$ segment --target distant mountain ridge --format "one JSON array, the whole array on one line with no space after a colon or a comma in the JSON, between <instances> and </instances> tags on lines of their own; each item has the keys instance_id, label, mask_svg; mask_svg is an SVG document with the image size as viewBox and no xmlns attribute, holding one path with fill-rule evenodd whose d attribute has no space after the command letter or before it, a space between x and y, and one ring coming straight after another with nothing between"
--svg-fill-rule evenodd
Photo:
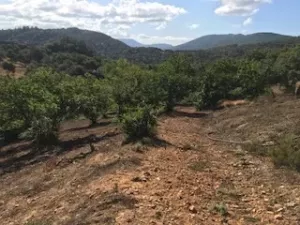
<instances>
[{"instance_id":1,"label":"distant mountain ridge","mask_svg":"<svg viewBox=\"0 0 300 225\"><path fill-rule=\"evenodd\" d=\"M134 62L146 64L150 63L155 64L163 61L166 59L176 51L188 51L192 53L202 54L200 50L212 49L217 48L227 49L226 46L232 46L236 45L240 46L253 45L260 45L269 44L274 45L288 43L299 43L300 38L284 35L272 33L256 33L248 35L236 34L210 35L204 36L175 47L170 45L164 44L144 45L134 40L129 39L126 44L122 41L113 38L103 33L75 28L51 29L44 29L24 27L23 28L4 30L0 30L0 43L13 42L28 45L43 45L50 42L56 41L64 37L70 37L70 38L85 42L88 48L92 50L94 54L108 58L115 59L124 58ZM251 49L251 46L246 47Z\"/></svg>"},{"instance_id":2,"label":"distant mountain ridge","mask_svg":"<svg viewBox=\"0 0 300 225\"><path fill-rule=\"evenodd\" d=\"M290 36L273 33L256 33L247 35L239 34L229 34L215 35L211 35L203 36L201 37L180 45L174 47L173 50L195 50L206 49L225 46L230 45L238 45L255 44L268 42L279 41L284 41L293 38L293 36Z\"/></svg>"},{"instance_id":3,"label":"distant mountain ridge","mask_svg":"<svg viewBox=\"0 0 300 225\"><path fill-rule=\"evenodd\" d=\"M164 50L170 50L174 48L175 47L169 44L160 43L156 44L146 45L139 42L133 39L118 39L123 42L127 45L131 47L137 48L138 47L149 47L156 48Z\"/></svg>"},{"instance_id":4,"label":"distant mountain ridge","mask_svg":"<svg viewBox=\"0 0 300 225\"><path fill-rule=\"evenodd\" d=\"M93 50L97 54L103 56L108 56L114 58L118 57L121 53L130 49L131 48L124 43L105 34L98 32L86 30L82 30L77 28L47 29L43 29L35 28L24 27L24 28L4 30L0 30L0 41L7 41L25 44L34 45L42 45L48 42L55 41L63 37L69 37L78 40L84 41L89 48Z\"/></svg>"}]
</instances>

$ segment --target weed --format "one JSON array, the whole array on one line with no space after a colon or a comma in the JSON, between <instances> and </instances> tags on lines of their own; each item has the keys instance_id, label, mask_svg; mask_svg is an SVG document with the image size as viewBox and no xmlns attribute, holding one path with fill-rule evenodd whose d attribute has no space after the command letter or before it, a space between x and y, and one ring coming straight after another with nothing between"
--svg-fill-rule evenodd
<instances>
[{"instance_id":1,"label":"weed","mask_svg":"<svg viewBox=\"0 0 300 225\"><path fill-rule=\"evenodd\" d=\"M217 190L217 194L223 198L221 199L227 198L229 198L228 197L232 199L239 200L242 196L242 194L239 194L234 185L233 182L229 181L225 181L223 182L222 182Z\"/></svg>"},{"instance_id":2,"label":"weed","mask_svg":"<svg viewBox=\"0 0 300 225\"><path fill-rule=\"evenodd\" d=\"M199 172L203 172L207 167L208 169L209 163L206 161L205 161L199 160L201 161L197 161L193 163L190 166L189 164L189 168L193 170Z\"/></svg>"},{"instance_id":3,"label":"weed","mask_svg":"<svg viewBox=\"0 0 300 225\"><path fill-rule=\"evenodd\" d=\"M193 145L189 143L185 143L181 148L183 151L187 151L194 150L194 146Z\"/></svg>"},{"instance_id":4,"label":"weed","mask_svg":"<svg viewBox=\"0 0 300 225\"><path fill-rule=\"evenodd\" d=\"M257 141L255 141L253 142L244 144L243 147L244 150L252 154L262 156L268 156L268 148Z\"/></svg>"},{"instance_id":5,"label":"weed","mask_svg":"<svg viewBox=\"0 0 300 225\"><path fill-rule=\"evenodd\" d=\"M224 217L229 215L226 205L223 203L218 204L214 205L213 210L218 213L220 213L221 216L225 216Z\"/></svg>"},{"instance_id":6,"label":"weed","mask_svg":"<svg viewBox=\"0 0 300 225\"><path fill-rule=\"evenodd\" d=\"M233 189L231 190L232 189L223 188L219 188L217 191L218 194L223 196L227 196L233 199L239 200L242 196L242 195L237 192L237 191Z\"/></svg>"},{"instance_id":7,"label":"weed","mask_svg":"<svg viewBox=\"0 0 300 225\"><path fill-rule=\"evenodd\" d=\"M245 216L244 219L245 222L250 223L259 223L261 220L258 218L253 217L249 216Z\"/></svg>"},{"instance_id":8,"label":"weed","mask_svg":"<svg viewBox=\"0 0 300 225\"><path fill-rule=\"evenodd\" d=\"M300 140L298 139L293 135L286 135L278 140L276 144L270 150L270 155L272 158L274 165L279 167L283 166L287 167L291 169L295 169L300 172Z\"/></svg>"}]
</instances>

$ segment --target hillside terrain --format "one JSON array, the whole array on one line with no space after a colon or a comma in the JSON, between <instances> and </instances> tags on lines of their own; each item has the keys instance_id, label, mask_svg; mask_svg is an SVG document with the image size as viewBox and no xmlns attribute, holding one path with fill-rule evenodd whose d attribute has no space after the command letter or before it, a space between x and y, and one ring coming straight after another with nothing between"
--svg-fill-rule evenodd
<instances>
[{"instance_id":1,"label":"hillside terrain","mask_svg":"<svg viewBox=\"0 0 300 225\"><path fill-rule=\"evenodd\" d=\"M211 59L210 51L215 52L222 51L229 46L234 46L235 49L240 49L244 51L245 46L250 45L251 49L262 47L266 44L273 47L278 45L282 46L288 43L300 43L299 38L283 35L271 33L258 33L247 35L238 34L236 35L231 34L225 35L212 35L204 36L178 46L174 46L163 44L144 45L131 39L127 39L117 40L109 36L99 32L85 30L81 30L77 28L57 29L44 29L23 27L25 28L10 30L0 30L0 44L14 43L26 45L37 45L42 46L48 43L54 42L66 37L80 41L83 41L89 48L93 50L95 54L107 58L114 59L125 58L137 63L156 64L165 60L176 51L187 51L192 55L207 54L202 60L207 60Z\"/></svg>"},{"instance_id":2,"label":"hillside terrain","mask_svg":"<svg viewBox=\"0 0 300 225\"><path fill-rule=\"evenodd\" d=\"M149 47L156 48L164 50L172 50L174 46L167 44L156 44L146 45L136 41L137 40L131 39L120 39L120 41L121 41L128 45L128 46L136 48L137 47Z\"/></svg>"},{"instance_id":3,"label":"hillside terrain","mask_svg":"<svg viewBox=\"0 0 300 225\"><path fill-rule=\"evenodd\" d=\"M253 33L255 34L245 35L239 34L217 35L210 35L204 36L183 44L174 47L174 50L192 50L207 49L231 45L240 45L255 44L271 42L289 41L287 40L294 38L291 36L289 36L272 33Z\"/></svg>"},{"instance_id":4,"label":"hillside terrain","mask_svg":"<svg viewBox=\"0 0 300 225\"><path fill-rule=\"evenodd\" d=\"M95 41L100 34L87 32L87 36L82 39L57 34L57 40L46 40L40 29L32 28L10 30L16 36L29 32L32 37L31 44L9 39L0 42L0 52L1 73L0 80L0 219L3 224L16 225L92 225L161 224L180 225L251 224L298 225L300 221L300 153L300 133L299 124L300 102L295 89L300 79L300 38L254 44L240 45L235 44L203 50L191 51L174 51L143 47L132 48L120 42L125 49L115 49L102 56L91 46L98 43L87 43L85 39L91 37ZM83 31L76 29L64 29L81 36Z\"/></svg>"},{"instance_id":5,"label":"hillside terrain","mask_svg":"<svg viewBox=\"0 0 300 225\"><path fill-rule=\"evenodd\" d=\"M118 40L114 39L109 36L99 32L90 31L86 30L81 30L77 28L57 29L50 29L28 28L9 30L0 30L0 41L7 41L14 42L22 44L35 45L43 45L49 42L56 41L64 37L69 37L80 41L84 41L90 49L93 49L98 55L112 57L116 57L124 51L128 50L130 47Z\"/></svg>"},{"instance_id":6,"label":"hillside terrain","mask_svg":"<svg viewBox=\"0 0 300 225\"><path fill-rule=\"evenodd\" d=\"M259 140L263 143L271 142L273 134L280 135L298 131L300 102L287 95L277 97L272 103L263 97L249 105L235 107L218 111L208 111L196 112L191 107L177 107L175 112L168 116L161 117L159 121L158 140L154 146L140 145L123 145L123 133L108 119L99 121L98 126L90 128L88 120L65 122L60 131L60 148L46 150L38 154L33 150L30 142L19 142L2 147L0 151L1 174L0 179L0 217L3 224L17 225L30 224L73 225L116 224L120 225L133 224L179 224L207 225L224 224L253 224L296 225L300 223L300 191L299 187L300 175L296 172L275 168L269 158L251 154L240 144L231 144L224 141L214 141L214 139L236 141ZM96 136L93 143L97 151L90 152L89 140L91 136Z\"/></svg>"}]
</instances>

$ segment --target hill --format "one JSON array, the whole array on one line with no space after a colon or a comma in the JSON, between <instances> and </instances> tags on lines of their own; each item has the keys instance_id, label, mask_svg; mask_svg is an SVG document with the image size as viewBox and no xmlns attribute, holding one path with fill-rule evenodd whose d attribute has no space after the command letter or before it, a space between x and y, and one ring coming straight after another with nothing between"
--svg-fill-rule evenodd
<instances>
[{"instance_id":1,"label":"hill","mask_svg":"<svg viewBox=\"0 0 300 225\"><path fill-rule=\"evenodd\" d=\"M87 224L149 224L154 221L157 225L162 221L175 221L183 225L187 220L192 224L205 224L209 225L222 224L225 219L232 224L238 224L243 220L247 224L264 224L260 221L267 221L271 224L298 224L297 216L300 209L300 186L300 175L294 172L274 168L273 164L265 157L255 156L238 146L234 147L225 143L211 141L202 134L212 130L225 132L214 133L214 136L223 136L235 140L244 140L256 135L260 138L269 134L286 131L297 124L300 106L299 101L288 99L280 102L268 103L257 103L250 107L244 106L214 112L214 121L188 108L179 108L177 112L167 117L161 118L161 125L158 130L159 136L169 144L166 148L157 146L122 145L123 136L115 125L108 120L101 121L101 125L91 128L88 121L71 121L63 125L60 132L62 148L53 150L41 151L39 156L28 142L20 142L0 148L1 158L0 179L2 190L0 196L2 201L0 215L4 224L58 224L65 225L82 223ZM93 135L97 137L94 144L98 150L91 153L89 149L88 138ZM294 121L282 120L282 115L288 115ZM215 120L224 121L216 124Z\"/></svg>"},{"instance_id":2,"label":"hill","mask_svg":"<svg viewBox=\"0 0 300 225\"><path fill-rule=\"evenodd\" d=\"M290 36L283 35L272 33L256 33L248 35L238 34L215 35L210 35L204 36L183 44L179 45L174 48L176 50L193 50L206 49L224 46L231 45L241 45L254 44L270 42L281 41L287 41L294 37Z\"/></svg>"},{"instance_id":3,"label":"hill","mask_svg":"<svg viewBox=\"0 0 300 225\"><path fill-rule=\"evenodd\" d=\"M83 30L77 28L57 29L47 29L31 28L25 27L18 29L0 30L0 42L10 41L24 44L35 45L43 45L49 42L56 41L63 37L69 37L77 40L84 41L90 49L93 49L97 55L106 56L113 58L117 57L124 51L125 51L131 48L122 42L111 37L105 34L98 32Z\"/></svg>"},{"instance_id":4,"label":"hill","mask_svg":"<svg viewBox=\"0 0 300 225\"><path fill-rule=\"evenodd\" d=\"M127 45L131 47L135 47L133 48L140 47L144 47L157 48L163 50L169 50L173 49L173 46L169 44L160 43L156 44L146 45L139 42L133 39L121 39L119 40L123 42Z\"/></svg>"},{"instance_id":5,"label":"hill","mask_svg":"<svg viewBox=\"0 0 300 225\"><path fill-rule=\"evenodd\" d=\"M171 50L175 47L169 44L165 44L163 43L161 44L160 43L156 44L148 45L148 47L158 48L164 50Z\"/></svg>"},{"instance_id":6,"label":"hill","mask_svg":"<svg viewBox=\"0 0 300 225\"><path fill-rule=\"evenodd\" d=\"M120 39L120 41L121 41L127 45L131 47L144 47L145 45L133 39Z\"/></svg>"}]
</instances>

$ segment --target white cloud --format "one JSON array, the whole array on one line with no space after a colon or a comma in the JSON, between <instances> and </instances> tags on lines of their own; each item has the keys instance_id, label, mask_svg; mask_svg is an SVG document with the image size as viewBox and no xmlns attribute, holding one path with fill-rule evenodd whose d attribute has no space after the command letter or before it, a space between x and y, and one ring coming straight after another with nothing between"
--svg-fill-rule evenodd
<instances>
[{"instance_id":1,"label":"white cloud","mask_svg":"<svg viewBox=\"0 0 300 225\"><path fill-rule=\"evenodd\" d=\"M192 24L188 26L189 29L194 30L198 28L199 28L200 25L198 24Z\"/></svg>"},{"instance_id":2,"label":"white cloud","mask_svg":"<svg viewBox=\"0 0 300 225\"><path fill-rule=\"evenodd\" d=\"M182 43L186 42L192 39L192 38L185 37L171 36L151 36L143 34L138 34L140 35L132 36L130 37L142 43L148 44L159 43L166 43L174 45L178 45Z\"/></svg>"},{"instance_id":3,"label":"white cloud","mask_svg":"<svg viewBox=\"0 0 300 225\"><path fill-rule=\"evenodd\" d=\"M243 22L243 26L247 26L252 24L253 20L251 17L249 17Z\"/></svg>"},{"instance_id":4,"label":"white cloud","mask_svg":"<svg viewBox=\"0 0 300 225\"><path fill-rule=\"evenodd\" d=\"M271 3L273 1L271 0L220 0L221 5L215 10L215 13L219 15L230 15L245 16L249 16L254 14L259 11L259 8L261 4L267 3Z\"/></svg>"},{"instance_id":5,"label":"white cloud","mask_svg":"<svg viewBox=\"0 0 300 225\"><path fill-rule=\"evenodd\" d=\"M26 25L32 26L36 26L44 28L71 27L76 27L104 32L116 36L126 36L129 29L136 24L143 23L153 24L159 29L164 28L172 19L187 12L184 8L152 1L130 0L113 0L109 3L105 5L92 0L11 0L7 3L0 3L0 28L9 28Z\"/></svg>"},{"instance_id":6,"label":"white cloud","mask_svg":"<svg viewBox=\"0 0 300 225\"><path fill-rule=\"evenodd\" d=\"M164 22L160 24L156 27L156 30L162 30L166 28L167 24L168 23Z\"/></svg>"},{"instance_id":7,"label":"white cloud","mask_svg":"<svg viewBox=\"0 0 300 225\"><path fill-rule=\"evenodd\" d=\"M242 30L241 33L245 35L247 35L249 33L248 30Z\"/></svg>"}]
</instances>

